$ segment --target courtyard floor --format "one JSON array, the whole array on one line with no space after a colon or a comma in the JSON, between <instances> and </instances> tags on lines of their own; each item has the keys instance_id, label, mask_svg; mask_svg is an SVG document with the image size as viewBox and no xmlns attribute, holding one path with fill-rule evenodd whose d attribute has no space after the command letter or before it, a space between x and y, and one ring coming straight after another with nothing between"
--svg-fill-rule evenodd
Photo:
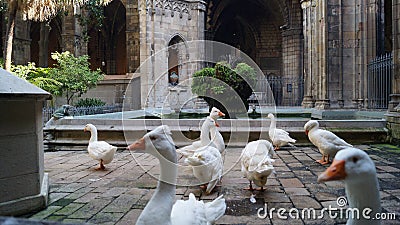
<instances>
[{"instance_id":1,"label":"courtyard floor","mask_svg":"<svg viewBox=\"0 0 400 225\"><path fill-rule=\"evenodd\" d=\"M109 224L126 225L134 224L144 207L151 197L157 184L156 178L159 173L158 160L147 154L132 154L127 151L118 151L113 162L106 165L107 171L95 171L98 163L90 158L85 151L45 152L45 172L49 173L50 190L49 199L49 205L46 209L24 217L37 220L56 221L72 224ZM329 207L338 208L337 213L342 208L337 205L337 199L345 195L343 182L338 181L321 184L316 182L318 175L328 167L314 162L322 156L315 147L305 147L287 148L277 151L275 166L276 174L272 174L269 178L264 192L254 191L256 203L250 202L251 192L242 189L248 186L248 181L242 175L238 162L242 147L228 148L225 157L225 167L226 171L221 183L212 194L205 196L198 186L177 186L176 199L186 199L191 192L204 201L209 201L223 194L227 204L226 214L216 222L220 224L344 224L346 219L334 218L327 213L321 218L302 218L301 210L305 208L315 209L316 217L320 215L322 210ZM358 145L356 147L367 151L376 164L381 191L382 213L396 215L396 219L382 220L382 224L400 224L400 148L390 145ZM288 212L296 208L300 213L300 218L296 219L279 217L276 211L281 208L285 209L288 217ZM178 177L178 183L193 180L189 169L185 169ZM269 212L274 208L271 214L261 219L266 205ZM256 212L261 208L263 209L259 217Z\"/></svg>"}]
</instances>

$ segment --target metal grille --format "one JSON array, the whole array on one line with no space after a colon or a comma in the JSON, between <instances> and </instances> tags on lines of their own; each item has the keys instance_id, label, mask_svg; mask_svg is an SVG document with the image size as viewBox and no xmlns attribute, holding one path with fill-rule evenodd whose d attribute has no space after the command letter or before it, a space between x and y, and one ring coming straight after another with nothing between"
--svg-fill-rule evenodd
<instances>
[{"instance_id":1,"label":"metal grille","mask_svg":"<svg viewBox=\"0 0 400 225\"><path fill-rule=\"evenodd\" d=\"M257 83L265 85L258 85L256 94L259 100L260 105L268 105L273 102L277 106L300 106L303 98L304 92L304 82L302 78L286 78L279 76L273 75L266 76L268 84L264 81L260 81Z\"/></svg>"},{"instance_id":2,"label":"metal grille","mask_svg":"<svg viewBox=\"0 0 400 225\"><path fill-rule=\"evenodd\" d=\"M122 110L122 104L116 104L114 105L99 106L85 107L74 107L70 108L69 113L70 111L70 116L76 116L89 115L100 114L117 112L121 112ZM45 123L50 120L53 115L57 109L58 108L47 107L49 108L43 108L43 112L42 116L43 118L43 122Z\"/></svg>"},{"instance_id":3,"label":"metal grille","mask_svg":"<svg viewBox=\"0 0 400 225\"><path fill-rule=\"evenodd\" d=\"M368 82L367 86L368 96L368 108L373 109L387 109L390 98L389 97L392 92L392 82L393 76L392 72L393 62L393 58L392 53L388 53L377 57L371 61L368 65Z\"/></svg>"}]
</instances>

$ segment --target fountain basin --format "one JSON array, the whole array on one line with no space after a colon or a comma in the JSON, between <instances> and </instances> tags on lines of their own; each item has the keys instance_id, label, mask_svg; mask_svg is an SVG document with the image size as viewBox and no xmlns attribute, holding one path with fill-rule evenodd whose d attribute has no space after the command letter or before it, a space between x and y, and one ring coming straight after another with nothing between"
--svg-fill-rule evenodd
<instances>
[{"instance_id":1,"label":"fountain basin","mask_svg":"<svg viewBox=\"0 0 400 225\"><path fill-rule=\"evenodd\" d=\"M86 150L90 135L82 131L86 123L93 123L98 129L99 140L105 140L112 144L122 147L127 145L125 137L127 137L129 144L144 135L144 134L162 124L168 125L172 131L172 135L177 146L184 146L195 140L197 140L200 134L200 128L203 119L127 119L123 120L119 119L104 119L88 117L84 118L61 119L53 125L44 128L45 138L44 143L46 151L57 150ZM388 134L386 126L386 121L382 119L374 120L319 120L321 127L334 132L339 136L351 144L378 143L386 142ZM220 125L219 129L224 138L226 145L235 146L242 146L250 141L261 139L269 139L268 132L270 121L263 119L221 119L217 121ZM310 119L300 118L287 118L278 120L278 127L287 130L293 138L297 140L296 145L307 145L311 144L304 132L303 126Z\"/></svg>"}]
</instances>

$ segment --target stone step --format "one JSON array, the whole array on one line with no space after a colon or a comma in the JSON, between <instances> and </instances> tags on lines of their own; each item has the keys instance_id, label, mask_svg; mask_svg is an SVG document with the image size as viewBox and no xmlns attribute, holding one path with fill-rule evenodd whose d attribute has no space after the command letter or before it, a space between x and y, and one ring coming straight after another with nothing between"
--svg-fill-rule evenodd
<instances>
[{"instance_id":1,"label":"stone step","mask_svg":"<svg viewBox=\"0 0 400 225\"><path fill-rule=\"evenodd\" d=\"M97 126L98 132L98 139L107 141L111 144L116 145L122 148L143 136L144 134L160 125L164 124L170 127L174 141L177 146L184 146L199 138L200 132L200 127L202 123L203 119L145 119L115 120L93 119L61 119L55 124L44 128L45 135L44 140L45 149L49 151L54 150L85 150L91 134L83 132L84 124L91 123ZM353 144L376 143L386 142L388 133L385 120L320 120L320 126L335 133L348 142ZM269 139L268 132L270 124L270 120L239 120L221 119L217 121L220 125L219 130L224 138L226 145L233 146L242 146L251 141L261 139ZM278 127L289 132L291 137L297 140L296 145L307 145L311 144L304 132L303 126L309 119L297 119L295 120L283 119L277 121Z\"/></svg>"}]
</instances>

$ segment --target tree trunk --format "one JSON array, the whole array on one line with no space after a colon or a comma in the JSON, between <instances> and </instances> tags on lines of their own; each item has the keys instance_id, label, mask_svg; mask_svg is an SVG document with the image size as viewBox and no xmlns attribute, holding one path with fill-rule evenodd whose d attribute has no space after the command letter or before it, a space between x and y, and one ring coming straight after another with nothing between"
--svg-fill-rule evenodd
<instances>
[{"instance_id":1,"label":"tree trunk","mask_svg":"<svg viewBox=\"0 0 400 225\"><path fill-rule=\"evenodd\" d=\"M17 6L13 5L15 6L10 5L9 7L11 7L9 13L9 18L7 29L7 40L5 52L6 57L5 60L5 70L10 71L11 69L12 56L13 42L14 31L15 27L15 23L17 11Z\"/></svg>"}]
</instances>

